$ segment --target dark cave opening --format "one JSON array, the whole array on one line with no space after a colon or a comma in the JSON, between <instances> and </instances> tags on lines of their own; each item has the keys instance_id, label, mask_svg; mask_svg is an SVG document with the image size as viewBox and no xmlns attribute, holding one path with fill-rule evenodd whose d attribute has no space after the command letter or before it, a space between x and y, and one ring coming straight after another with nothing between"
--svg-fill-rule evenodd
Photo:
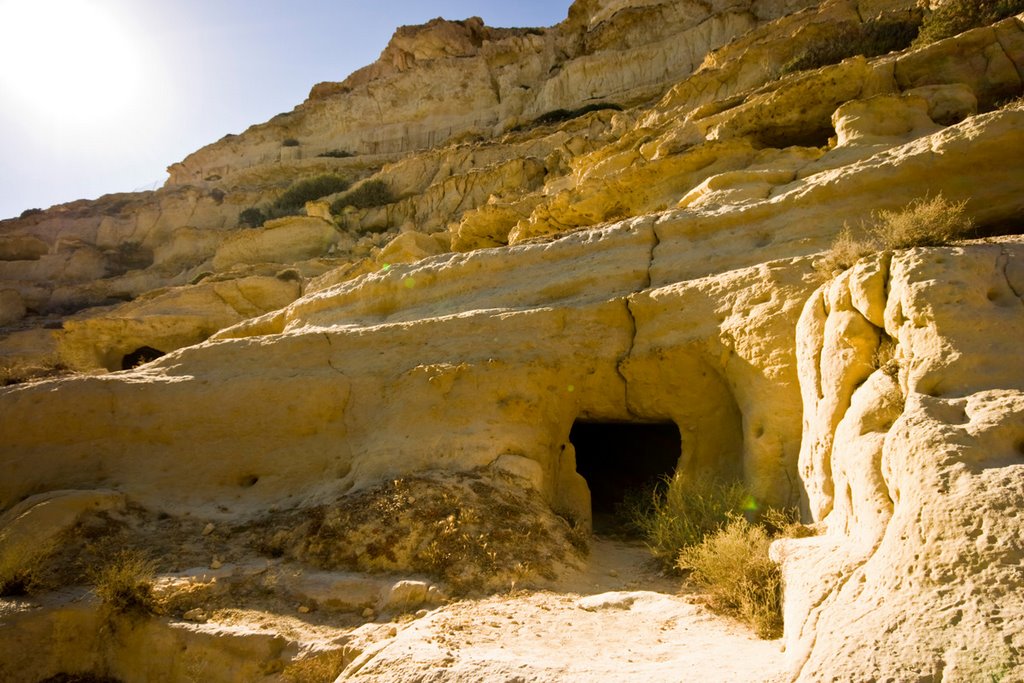
<instances>
[{"instance_id":1,"label":"dark cave opening","mask_svg":"<svg viewBox=\"0 0 1024 683\"><path fill-rule=\"evenodd\" d=\"M591 495L591 506L595 531L601 533L624 533L628 530L621 516L623 501L632 493L650 489L660 478L674 474L681 454L681 439L678 427L673 423L592 422L576 421L571 429L570 438L576 453L576 470L587 482Z\"/></svg>"},{"instance_id":2,"label":"dark cave opening","mask_svg":"<svg viewBox=\"0 0 1024 683\"><path fill-rule=\"evenodd\" d=\"M134 351L123 356L121 366L121 370L129 370L149 362L166 354L159 350L149 346L142 346Z\"/></svg>"}]
</instances>

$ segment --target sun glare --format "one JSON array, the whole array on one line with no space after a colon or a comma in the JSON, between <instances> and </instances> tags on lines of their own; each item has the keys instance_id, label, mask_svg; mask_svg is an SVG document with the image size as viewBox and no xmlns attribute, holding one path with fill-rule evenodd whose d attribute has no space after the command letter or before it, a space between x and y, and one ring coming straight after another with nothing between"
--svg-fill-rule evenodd
<instances>
[{"instance_id":1,"label":"sun glare","mask_svg":"<svg viewBox=\"0 0 1024 683\"><path fill-rule=\"evenodd\" d=\"M129 29L107 6L93 0L0 0L0 96L4 107L14 108L43 128L57 128L68 134L98 128L113 131L130 121L133 111L146 95L146 55Z\"/></svg>"}]
</instances>

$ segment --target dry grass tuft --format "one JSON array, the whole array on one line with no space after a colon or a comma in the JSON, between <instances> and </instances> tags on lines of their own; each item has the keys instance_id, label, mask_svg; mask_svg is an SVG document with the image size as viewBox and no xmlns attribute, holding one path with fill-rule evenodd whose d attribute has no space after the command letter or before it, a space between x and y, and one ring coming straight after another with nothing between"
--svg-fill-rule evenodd
<instances>
[{"instance_id":1,"label":"dry grass tuft","mask_svg":"<svg viewBox=\"0 0 1024 683\"><path fill-rule=\"evenodd\" d=\"M6 575L0 578L0 597L5 597L25 595L31 593L35 589L38 584L38 579L34 571L29 568L17 568Z\"/></svg>"},{"instance_id":2,"label":"dry grass tuft","mask_svg":"<svg viewBox=\"0 0 1024 683\"><path fill-rule=\"evenodd\" d=\"M878 251L878 246L870 238L866 239L855 237L852 230L847 224L843 226L829 250L812 263L819 280L826 281L851 267L862 258Z\"/></svg>"},{"instance_id":3,"label":"dry grass tuft","mask_svg":"<svg viewBox=\"0 0 1024 683\"><path fill-rule=\"evenodd\" d=\"M769 557L768 551L772 539L764 527L753 524L741 517L733 516L722 529L704 539L700 544L685 548L680 552L677 561L678 569L691 572L691 578L710 594L712 608L736 617L752 626L759 637L769 639L776 638L782 635L781 592L781 573L779 568Z\"/></svg>"},{"instance_id":4,"label":"dry grass tuft","mask_svg":"<svg viewBox=\"0 0 1024 683\"><path fill-rule=\"evenodd\" d=\"M11 596L24 595L32 592L41 586L43 582L41 576L44 565L51 552L45 549L30 548L22 545L5 548L0 565L0 596L4 597Z\"/></svg>"},{"instance_id":5,"label":"dry grass tuft","mask_svg":"<svg viewBox=\"0 0 1024 683\"><path fill-rule=\"evenodd\" d=\"M873 224L866 229L864 237L856 237L848 226L844 226L829 250L814 262L814 267L821 280L826 280L853 266L859 259L882 250L897 250L918 247L941 246L970 235L974 229L973 221L965 214L966 201L952 202L945 199L941 193L932 198L917 198L900 210L883 210L875 213Z\"/></svg>"},{"instance_id":6,"label":"dry grass tuft","mask_svg":"<svg viewBox=\"0 0 1024 683\"><path fill-rule=\"evenodd\" d=\"M727 523L730 514L740 514L751 497L740 482L728 482L709 477L691 480L677 472L673 477L667 478L650 493L627 502L625 513L631 524L643 537L657 560L666 569L675 569L679 549L699 544L708 535L716 531Z\"/></svg>"},{"instance_id":7,"label":"dry grass tuft","mask_svg":"<svg viewBox=\"0 0 1024 683\"><path fill-rule=\"evenodd\" d=\"M147 559L138 551L120 551L105 566L91 573L90 577L94 584L96 593L105 605L118 612L135 612L152 613L156 612L156 602L153 592L153 581L155 573L155 563Z\"/></svg>"},{"instance_id":8,"label":"dry grass tuft","mask_svg":"<svg viewBox=\"0 0 1024 683\"><path fill-rule=\"evenodd\" d=\"M894 211L880 211L876 218L876 224L871 231L884 249L893 250L921 247L942 246L956 239L966 237L973 229L973 221L965 215L966 200L961 202L949 202L940 194L931 199L925 198L915 200L902 210Z\"/></svg>"}]
</instances>

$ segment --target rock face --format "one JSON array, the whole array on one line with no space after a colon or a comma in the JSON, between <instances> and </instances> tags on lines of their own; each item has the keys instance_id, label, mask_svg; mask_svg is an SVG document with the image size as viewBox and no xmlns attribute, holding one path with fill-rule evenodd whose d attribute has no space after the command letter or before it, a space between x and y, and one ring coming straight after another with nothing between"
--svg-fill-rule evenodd
<instances>
[{"instance_id":1,"label":"rock face","mask_svg":"<svg viewBox=\"0 0 1024 683\"><path fill-rule=\"evenodd\" d=\"M982 680L987 677L1019 678L1024 671L1020 657L1022 608L1018 590L1007 590L1020 580L1021 540L1013 504L1022 494L1024 426L1020 420L1024 396L1014 341L1024 325L1024 263L1020 240L996 244L926 249L875 257L815 292L806 305L798 327L800 376L806 405L800 469L812 510L829 528L825 537L790 541L779 550L788 582L805 594L787 604L787 642L802 680L818 680L824 670L834 679L880 676L896 670L912 670L927 679Z\"/></svg>"},{"instance_id":2,"label":"rock face","mask_svg":"<svg viewBox=\"0 0 1024 683\"><path fill-rule=\"evenodd\" d=\"M916 2L893 0L659 2L655 0L579 0L564 23L550 29L492 29L477 19L401 28L376 63L335 84L319 84L295 111L208 146L175 165L166 189L67 205L0 226L0 365L10 386L0 390L0 546L39 519L46 538L92 519L94 503L149 540L160 524L188 526L195 515L232 528L259 552L284 562L281 577L332 550L293 550L302 538L343 538L326 511L432 470L460 477L497 477L544 520L543 533L567 542L590 526L594 502L572 429L586 423L674 426L680 436L673 468L689 476L711 473L743 477L761 504L798 507L824 534L775 544L785 579L786 648L793 680L1017 680L1021 671L1020 526L1024 388L1015 345L1024 325L1022 228L1024 161L1024 16L1012 17L932 44L790 70L796 58L856 33L921 22ZM941 193L980 228L973 241L870 255L840 274L814 267L845 226L857 233L877 215ZM427 531L367 530L353 517L379 570L415 572L431 566ZM283 216L239 228L243 209L277 212L285 188L324 173L344 174L372 202L341 193L313 198L304 216ZM392 522L409 514L449 540L474 514L407 493L368 505ZM313 573L288 589L306 598L343 579ZM362 585L346 606L371 610L381 588ZM644 442L615 465L625 474L654 447ZM288 514L321 526L287 526Z\"/></svg>"}]
</instances>

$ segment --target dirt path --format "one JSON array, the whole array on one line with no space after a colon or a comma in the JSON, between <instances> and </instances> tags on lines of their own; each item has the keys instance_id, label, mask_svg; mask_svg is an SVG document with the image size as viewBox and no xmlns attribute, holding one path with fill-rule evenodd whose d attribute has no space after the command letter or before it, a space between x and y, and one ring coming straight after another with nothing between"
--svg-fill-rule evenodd
<instances>
[{"instance_id":1,"label":"dirt path","mask_svg":"<svg viewBox=\"0 0 1024 683\"><path fill-rule=\"evenodd\" d=\"M649 556L640 544L595 538L587 566L559 581L551 590L518 593L450 604L398 628L396 635L369 647L347 668L342 680L405 682L499 681L512 682L579 681L681 681L751 683L781 680L784 670L780 641L760 641L740 625L709 613L692 594L679 593L678 581L665 579L644 566Z\"/></svg>"}]
</instances>

